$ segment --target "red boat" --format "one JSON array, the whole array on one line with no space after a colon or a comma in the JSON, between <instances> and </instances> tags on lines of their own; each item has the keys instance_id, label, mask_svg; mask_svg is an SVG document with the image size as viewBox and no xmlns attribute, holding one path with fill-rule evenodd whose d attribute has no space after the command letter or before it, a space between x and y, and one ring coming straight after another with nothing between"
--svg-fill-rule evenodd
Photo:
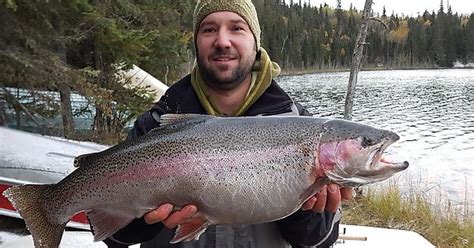
<instances>
[{"instance_id":1,"label":"red boat","mask_svg":"<svg viewBox=\"0 0 474 248\"><path fill-rule=\"evenodd\" d=\"M108 148L106 146L88 142L81 142L48 136L44 136L11 129L3 127L0 127L0 200L0 215L17 218L22 218L7 199L1 193L12 186L32 183L35 184L42 184L57 183L75 169L73 165L74 157L83 154L97 152ZM86 217L84 213L77 213L66 226L82 229L89 229L89 225Z\"/></svg>"}]
</instances>

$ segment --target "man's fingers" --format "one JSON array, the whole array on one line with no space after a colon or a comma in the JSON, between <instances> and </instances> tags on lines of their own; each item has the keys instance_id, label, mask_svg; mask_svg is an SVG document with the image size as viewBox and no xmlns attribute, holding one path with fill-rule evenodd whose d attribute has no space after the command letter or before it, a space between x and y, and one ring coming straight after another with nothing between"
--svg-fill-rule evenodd
<instances>
[{"instance_id":1,"label":"man's fingers","mask_svg":"<svg viewBox=\"0 0 474 248\"><path fill-rule=\"evenodd\" d=\"M327 200L325 208L325 210L331 212L331 213L335 213L339 206L341 201L341 191L339 186L335 184L329 184L327 187Z\"/></svg>"},{"instance_id":2,"label":"man's fingers","mask_svg":"<svg viewBox=\"0 0 474 248\"><path fill-rule=\"evenodd\" d=\"M320 213L324 211L326 205L327 197L327 186L323 186L320 191L315 195L317 200L312 209L315 212Z\"/></svg>"},{"instance_id":3,"label":"man's fingers","mask_svg":"<svg viewBox=\"0 0 474 248\"><path fill-rule=\"evenodd\" d=\"M340 189L341 195L341 199L344 200L351 200L353 195L353 189L349 187L343 187Z\"/></svg>"},{"instance_id":4,"label":"man's fingers","mask_svg":"<svg viewBox=\"0 0 474 248\"><path fill-rule=\"evenodd\" d=\"M301 209L307 211L305 210L309 210L312 209L317 200L316 197L312 196L314 197L309 198L303 205L301 208Z\"/></svg>"},{"instance_id":5,"label":"man's fingers","mask_svg":"<svg viewBox=\"0 0 474 248\"><path fill-rule=\"evenodd\" d=\"M172 229L181 224L188 222L197 212L198 211L196 206L192 205L187 205L182 209L171 214L169 216L166 220L163 221L163 223L167 228Z\"/></svg>"},{"instance_id":6,"label":"man's fingers","mask_svg":"<svg viewBox=\"0 0 474 248\"><path fill-rule=\"evenodd\" d=\"M144 219L147 224L152 224L163 221L164 220L169 216L173 209L173 205L167 203L161 205L156 209L144 215Z\"/></svg>"}]
</instances>

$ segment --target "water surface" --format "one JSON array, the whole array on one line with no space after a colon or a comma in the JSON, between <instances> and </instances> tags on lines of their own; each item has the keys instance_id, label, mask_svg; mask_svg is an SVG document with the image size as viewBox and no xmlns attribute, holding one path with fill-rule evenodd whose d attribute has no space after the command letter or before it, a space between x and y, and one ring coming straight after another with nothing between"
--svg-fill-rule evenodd
<instances>
[{"instance_id":1,"label":"water surface","mask_svg":"<svg viewBox=\"0 0 474 248\"><path fill-rule=\"evenodd\" d=\"M439 196L440 200L448 199L455 204L467 204L474 207L474 69L444 69L442 70L415 70L369 71L360 72L354 101L353 120L395 131L402 137L387 153L392 157L396 157L410 162L410 168L402 175L395 178L400 185L408 190L415 188ZM277 82L296 100L317 116L335 118L342 118L349 74L348 72L339 72L280 77Z\"/></svg>"}]
</instances>

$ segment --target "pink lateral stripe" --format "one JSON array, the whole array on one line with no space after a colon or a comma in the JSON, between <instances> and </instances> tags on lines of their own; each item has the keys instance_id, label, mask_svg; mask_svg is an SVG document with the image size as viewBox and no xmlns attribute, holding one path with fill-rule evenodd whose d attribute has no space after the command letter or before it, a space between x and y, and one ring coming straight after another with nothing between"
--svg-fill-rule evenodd
<instances>
[{"instance_id":1,"label":"pink lateral stripe","mask_svg":"<svg viewBox=\"0 0 474 248\"><path fill-rule=\"evenodd\" d=\"M269 159L273 160L279 157L284 157L295 153L297 146L289 146L282 149L272 149L268 151L255 151L229 152L225 154L207 153L189 155L185 154L170 158L162 159L157 159L148 163L142 163L119 172L111 174L101 180L97 180L101 186L133 181L137 183L151 179L155 180L168 177L177 177L201 172L205 170L212 170L223 165L245 166L250 162L256 164L263 162ZM191 165L200 165L199 168Z\"/></svg>"}]
</instances>

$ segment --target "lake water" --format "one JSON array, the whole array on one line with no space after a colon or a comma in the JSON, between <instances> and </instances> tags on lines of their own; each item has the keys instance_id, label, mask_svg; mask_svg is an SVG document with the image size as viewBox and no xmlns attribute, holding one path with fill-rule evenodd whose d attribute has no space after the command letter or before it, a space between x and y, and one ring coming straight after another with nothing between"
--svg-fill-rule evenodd
<instances>
[{"instance_id":1,"label":"lake water","mask_svg":"<svg viewBox=\"0 0 474 248\"><path fill-rule=\"evenodd\" d=\"M410 161L410 167L394 179L405 190L418 190L432 197L437 197L441 200L449 199L450 204L467 204L472 211L474 204L474 69L447 69L445 70L404 70L382 71L364 71L359 73L353 112L353 120L394 131L400 135L400 141L392 145L387 152L389 157ZM287 92L316 116L342 118L344 109L345 96L350 72L339 72L280 77L278 81Z\"/></svg>"}]
</instances>

